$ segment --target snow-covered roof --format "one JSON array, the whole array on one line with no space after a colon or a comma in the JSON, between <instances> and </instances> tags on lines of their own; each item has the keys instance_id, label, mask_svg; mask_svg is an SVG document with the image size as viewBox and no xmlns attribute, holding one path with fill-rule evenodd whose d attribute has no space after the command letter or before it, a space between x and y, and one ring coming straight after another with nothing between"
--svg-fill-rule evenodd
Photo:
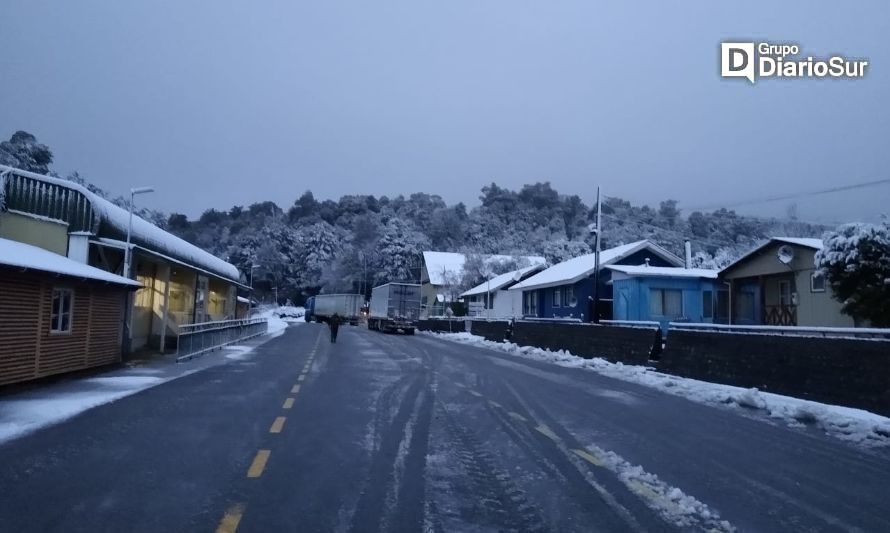
<instances>
[{"instance_id":1,"label":"snow-covered roof","mask_svg":"<svg viewBox=\"0 0 890 533\"><path fill-rule=\"evenodd\" d=\"M235 266L188 242L162 229L134 214L131 237L131 241L153 251L173 257L188 265L202 268L217 276L236 282L240 279L240 274ZM63 179L15 169L10 170L29 178L54 184L80 192L90 201L101 225L99 232L104 233L103 229L111 229L111 235L101 235L126 238L129 220L129 211L118 206L92 192L82 185Z\"/></svg>"},{"instance_id":2,"label":"snow-covered roof","mask_svg":"<svg viewBox=\"0 0 890 533\"><path fill-rule=\"evenodd\" d=\"M423 254L424 263L432 285L442 286L446 284L445 275L449 274L459 277L463 274L463 269L466 259L466 255L462 253L430 251L424 251ZM533 265L541 265L546 264L546 258L537 256L485 255L484 260L485 264L520 259L524 259Z\"/></svg>"},{"instance_id":3,"label":"snow-covered roof","mask_svg":"<svg viewBox=\"0 0 890 533\"><path fill-rule=\"evenodd\" d=\"M140 283L73 260L61 255L27 244L7 239L0 238L0 265L23 269L40 271L54 274L135 287L142 287Z\"/></svg>"},{"instance_id":4,"label":"snow-covered roof","mask_svg":"<svg viewBox=\"0 0 890 533\"><path fill-rule=\"evenodd\" d=\"M771 241L776 241L808 247L817 250L821 250L824 244L821 238L807 238L785 237L773 237Z\"/></svg>"},{"instance_id":5,"label":"snow-covered roof","mask_svg":"<svg viewBox=\"0 0 890 533\"><path fill-rule=\"evenodd\" d=\"M595 269L595 253L590 253L557 264L513 286L510 290L545 288L555 286L574 283L591 275ZM642 240L600 251L600 268L605 267L639 251L646 250L677 266L681 266L683 262L680 258L661 247L646 240Z\"/></svg>"},{"instance_id":6,"label":"snow-covered roof","mask_svg":"<svg viewBox=\"0 0 890 533\"><path fill-rule=\"evenodd\" d=\"M248 298L240 296L237 296L236 298L239 303L250 303L250 301Z\"/></svg>"},{"instance_id":7,"label":"snow-covered roof","mask_svg":"<svg viewBox=\"0 0 890 533\"><path fill-rule=\"evenodd\" d=\"M782 237L773 237L746 253L730 264L723 268L720 272L724 273L738 265L768 246L777 243L789 244L796 245L816 250L821 250L824 245L823 241L818 238Z\"/></svg>"},{"instance_id":8,"label":"snow-covered roof","mask_svg":"<svg viewBox=\"0 0 890 533\"><path fill-rule=\"evenodd\" d=\"M516 279L520 279L527 274L541 270L545 267L542 263L509 272L496 276L487 281L480 284L475 287L468 290L461 294L460 297L472 296L479 294L483 294L489 291L497 291L513 282Z\"/></svg>"},{"instance_id":9,"label":"snow-covered roof","mask_svg":"<svg viewBox=\"0 0 890 533\"><path fill-rule=\"evenodd\" d=\"M614 271L619 272L628 276L637 277L655 276L685 278L694 278L717 279L719 271L715 269L706 269L674 267L659 267L643 265L610 265L606 267Z\"/></svg>"}]
</instances>

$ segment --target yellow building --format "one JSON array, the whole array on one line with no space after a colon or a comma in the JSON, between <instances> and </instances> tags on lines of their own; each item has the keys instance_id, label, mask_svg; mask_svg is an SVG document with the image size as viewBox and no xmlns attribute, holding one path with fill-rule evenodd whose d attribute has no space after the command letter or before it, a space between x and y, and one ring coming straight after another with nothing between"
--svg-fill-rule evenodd
<instances>
[{"instance_id":1,"label":"yellow building","mask_svg":"<svg viewBox=\"0 0 890 533\"><path fill-rule=\"evenodd\" d=\"M133 216L130 248L133 255L132 277L143 285L132 297L121 320L125 351L130 352L148 346L162 351L174 346L178 325L236 318L236 292L238 287L246 288L236 267L137 216ZM29 244L112 273L123 274L129 215L128 211L76 184L65 180L0 166L0 237Z\"/></svg>"}]
</instances>

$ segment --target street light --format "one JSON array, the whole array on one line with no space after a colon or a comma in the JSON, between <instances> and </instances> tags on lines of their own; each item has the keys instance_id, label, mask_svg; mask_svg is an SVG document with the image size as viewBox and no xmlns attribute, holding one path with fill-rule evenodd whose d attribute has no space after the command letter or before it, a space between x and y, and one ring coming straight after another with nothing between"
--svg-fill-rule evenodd
<instances>
[{"instance_id":1,"label":"street light","mask_svg":"<svg viewBox=\"0 0 890 533\"><path fill-rule=\"evenodd\" d=\"M129 279L131 276L132 256L131 248L131 239L133 216L134 199L135 195L154 192L153 187L139 187L130 189L131 195L131 199L129 205L129 219L126 242L125 255L124 277Z\"/></svg>"}]
</instances>

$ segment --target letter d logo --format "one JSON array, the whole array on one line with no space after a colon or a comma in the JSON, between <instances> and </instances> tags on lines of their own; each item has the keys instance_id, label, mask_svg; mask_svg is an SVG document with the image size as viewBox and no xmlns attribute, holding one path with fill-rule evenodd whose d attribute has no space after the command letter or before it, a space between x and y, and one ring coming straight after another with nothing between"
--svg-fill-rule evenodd
<instances>
[{"instance_id":1,"label":"letter d logo","mask_svg":"<svg viewBox=\"0 0 890 533\"><path fill-rule=\"evenodd\" d=\"M722 77L743 77L748 79L752 84L755 82L754 71L755 60L754 55L754 43L735 43L723 42L721 45L721 73Z\"/></svg>"}]
</instances>

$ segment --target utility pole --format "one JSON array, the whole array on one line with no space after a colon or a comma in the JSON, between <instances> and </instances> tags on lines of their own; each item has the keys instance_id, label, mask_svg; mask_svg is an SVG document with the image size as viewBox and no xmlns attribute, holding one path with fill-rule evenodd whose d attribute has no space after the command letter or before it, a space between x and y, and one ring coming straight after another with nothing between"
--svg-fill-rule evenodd
<instances>
[{"instance_id":1,"label":"utility pole","mask_svg":"<svg viewBox=\"0 0 890 533\"><path fill-rule=\"evenodd\" d=\"M592 322L599 323L598 309L600 296L599 291L601 239L602 232L601 219L601 203L600 188L598 185L597 190L596 208L595 249L594 294L593 303L593 311Z\"/></svg>"}]
</instances>

